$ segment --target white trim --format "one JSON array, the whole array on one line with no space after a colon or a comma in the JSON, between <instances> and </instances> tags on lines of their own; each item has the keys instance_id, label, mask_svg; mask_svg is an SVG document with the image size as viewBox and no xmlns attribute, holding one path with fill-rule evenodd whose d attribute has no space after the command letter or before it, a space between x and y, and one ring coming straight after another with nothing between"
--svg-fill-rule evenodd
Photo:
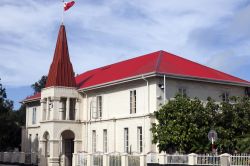
<instances>
[{"instance_id":1,"label":"white trim","mask_svg":"<svg viewBox=\"0 0 250 166\"><path fill-rule=\"evenodd\" d=\"M188 76L184 75L168 74L161 73L157 73L156 76L164 76L165 74L166 78L169 78L182 79L194 81L205 82L220 84L227 85L239 86L246 87L250 87L250 82L248 85L247 83L233 82L222 80L216 80L207 78L203 78Z\"/></svg>"},{"instance_id":2,"label":"white trim","mask_svg":"<svg viewBox=\"0 0 250 166\"><path fill-rule=\"evenodd\" d=\"M157 76L164 76L165 74L166 78L169 78L182 79L194 81L205 82L214 83L218 84L229 85L245 87L250 87L250 83L233 82L229 81L222 80L218 80L206 78L202 78L191 76L184 75L170 74L154 72L150 72L148 73L142 74L130 77L118 80L111 81L106 83L99 84L84 88L80 88L78 89L74 87L68 87L58 86L54 86L42 89L42 90L52 88L61 88L74 89L78 91L79 92L87 91L97 89L106 87L119 84L133 81L142 79L141 75L142 76L145 78ZM38 98L28 99L21 102L22 103L26 103L38 100L39 99L41 99L41 97L36 97Z\"/></svg>"},{"instance_id":3,"label":"white trim","mask_svg":"<svg viewBox=\"0 0 250 166\"><path fill-rule=\"evenodd\" d=\"M141 75L142 76L145 78L157 76L164 76L164 74L166 78L169 78L182 79L194 81L205 82L228 85L239 86L246 87L250 87L250 82L249 84L247 83L233 82L222 80L217 80L213 79L196 77L184 75L170 74L154 72L149 72L151 73L141 74L136 76L126 78L109 82L96 85L84 88L79 88L78 90L79 92L83 91L87 91L97 89L106 87L119 84L133 81L142 79Z\"/></svg>"},{"instance_id":4,"label":"white trim","mask_svg":"<svg viewBox=\"0 0 250 166\"><path fill-rule=\"evenodd\" d=\"M133 81L137 80L141 80L142 78L141 79L142 73L141 75L137 75L132 77L123 78L125 79L116 80L109 82L96 85L91 86L86 88L79 88L78 91L87 91L101 88L106 87L113 85L115 85L119 84ZM156 76L155 72L152 72L144 74L143 75L144 78Z\"/></svg>"}]
</instances>

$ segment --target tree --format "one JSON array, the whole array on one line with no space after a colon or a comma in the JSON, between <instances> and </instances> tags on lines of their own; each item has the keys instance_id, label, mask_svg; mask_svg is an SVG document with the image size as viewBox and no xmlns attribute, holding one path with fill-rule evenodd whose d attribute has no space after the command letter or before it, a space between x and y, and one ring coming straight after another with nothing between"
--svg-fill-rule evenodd
<instances>
[{"instance_id":1,"label":"tree","mask_svg":"<svg viewBox=\"0 0 250 166\"><path fill-rule=\"evenodd\" d=\"M235 152L249 152L250 146L248 142L250 139L250 99L247 97L232 97L229 102L225 102L221 103L220 109L220 113L217 115L218 119L216 122L216 130L218 130L219 136L220 136L217 142L219 150L222 152L234 153Z\"/></svg>"},{"instance_id":2,"label":"tree","mask_svg":"<svg viewBox=\"0 0 250 166\"><path fill-rule=\"evenodd\" d=\"M159 110L154 113L155 116L158 121L158 124L153 124L152 130L153 134L153 143L158 143L159 151L164 151L170 153L176 150L180 152L188 153L193 151L200 152L206 152L209 148L209 143L207 139L207 135L206 135L210 128L212 114L207 111L203 106L202 102L196 98L193 100L187 97L182 97L177 95L175 99L170 101ZM202 144L204 146L198 146Z\"/></svg>"},{"instance_id":3,"label":"tree","mask_svg":"<svg viewBox=\"0 0 250 166\"><path fill-rule=\"evenodd\" d=\"M192 99L177 95L174 100L170 101L166 104L158 111L154 112L156 118L158 123L153 124L152 128L153 138L153 143L158 143L159 151L164 151L169 153L177 150L180 152L188 153L193 152L199 153L210 152L210 143L207 137L207 133L212 129L216 130L218 134L218 139L216 143L219 152L226 152L230 153L239 152L250 152L250 113L250 99L247 97L232 97L230 102L222 102L221 104L217 104L210 98L205 102L201 102L198 98Z\"/></svg>"},{"instance_id":4,"label":"tree","mask_svg":"<svg viewBox=\"0 0 250 166\"><path fill-rule=\"evenodd\" d=\"M0 81L0 134L0 150L6 150L10 148L18 147L20 143L20 137L17 136L20 135L21 130L17 123L16 123L18 118L13 110L13 101L7 99L7 96L5 88L4 89Z\"/></svg>"},{"instance_id":5,"label":"tree","mask_svg":"<svg viewBox=\"0 0 250 166\"><path fill-rule=\"evenodd\" d=\"M13 109L13 101L7 99L6 89L2 86L1 82L0 83L0 114L3 113L8 112L8 111ZM0 80L1 81L1 77Z\"/></svg>"},{"instance_id":6,"label":"tree","mask_svg":"<svg viewBox=\"0 0 250 166\"><path fill-rule=\"evenodd\" d=\"M43 75L40 80L31 85L32 89L33 87L34 93L34 94L40 92L41 92L42 89L45 88L46 82L47 80L47 76Z\"/></svg>"}]
</instances>

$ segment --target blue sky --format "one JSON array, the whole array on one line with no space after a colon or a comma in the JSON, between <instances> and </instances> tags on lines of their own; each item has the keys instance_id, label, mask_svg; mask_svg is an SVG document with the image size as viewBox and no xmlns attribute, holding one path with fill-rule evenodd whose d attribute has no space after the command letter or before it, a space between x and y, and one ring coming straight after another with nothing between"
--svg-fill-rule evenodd
<instances>
[{"instance_id":1,"label":"blue sky","mask_svg":"<svg viewBox=\"0 0 250 166\"><path fill-rule=\"evenodd\" d=\"M250 67L250 5L249 0L186 0L184 1L178 0L77 0L75 6L65 13L65 23L67 32L70 55L76 73L81 73L87 70L148 53L159 50L164 50L239 77L250 81L250 75L249 71ZM15 101L15 108L19 106L17 101L19 101L27 96L32 94L31 84L40 79L42 75L47 74L53 55L59 26L61 25L62 5L61 0L1 0L0 7L0 75L1 81L6 88L9 98Z\"/></svg>"}]
</instances>

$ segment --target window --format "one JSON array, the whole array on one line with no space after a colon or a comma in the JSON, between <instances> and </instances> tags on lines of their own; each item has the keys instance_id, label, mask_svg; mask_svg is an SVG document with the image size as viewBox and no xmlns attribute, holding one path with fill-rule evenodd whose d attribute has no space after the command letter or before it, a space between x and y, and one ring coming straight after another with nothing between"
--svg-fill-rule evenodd
<instances>
[{"instance_id":1,"label":"window","mask_svg":"<svg viewBox=\"0 0 250 166\"><path fill-rule=\"evenodd\" d=\"M32 124L36 124L36 107L34 107L32 113Z\"/></svg>"},{"instance_id":2,"label":"window","mask_svg":"<svg viewBox=\"0 0 250 166\"><path fill-rule=\"evenodd\" d=\"M103 152L106 153L107 153L107 129L104 129L103 132Z\"/></svg>"},{"instance_id":3,"label":"window","mask_svg":"<svg viewBox=\"0 0 250 166\"><path fill-rule=\"evenodd\" d=\"M97 96L97 114L98 118L101 118L102 116L102 96Z\"/></svg>"},{"instance_id":4,"label":"window","mask_svg":"<svg viewBox=\"0 0 250 166\"><path fill-rule=\"evenodd\" d=\"M70 106L69 119L71 120L75 120L75 112L76 100L77 99L73 98L68 99L70 100Z\"/></svg>"},{"instance_id":5,"label":"window","mask_svg":"<svg viewBox=\"0 0 250 166\"><path fill-rule=\"evenodd\" d=\"M96 152L96 130L93 130L92 133L92 152Z\"/></svg>"},{"instance_id":6,"label":"window","mask_svg":"<svg viewBox=\"0 0 250 166\"><path fill-rule=\"evenodd\" d=\"M143 149L142 135L142 127L141 126L137 128L137 142L138 152L141 153L142 153Z\"/></svg>"},{"instance_id":7,"label":"window","mask_svg":"<svg viewBox=\"0 0 250 166\"><path fill-rule=\"evenodd\" d=\"M61 120L65 120L66 118L66 102L67 98L61 98L62 107L61 110Z\"/></svg>"},{"instance_id":8,"label":"window","mask_svg":"<svg viewBox=\"0 0 250 166\"><path fill-rule=\"evenodd\" d=\"M225 102L229 102L229 93L227 92L223 92L222 95L222 101Z\"/></svg>"},{"instance_id":9,"label":"window","mask_svg":"<svg viewBox=\"0 0 250 166\"><path fill-rule=\"evenodd\" d=\"M131 92L130 90L130 114L136 113L136 90L132 90Z\"/></svg>"},{"instance_id":10,"label":"window","mask_svg":"<svg viewBox=\"0 0 250 166\"><path fill-rule=\"evenodd\" d=\"M129 133L128 128L124 128L124 152L128 153L129 151Z\"/></svg>"},{"instance_id":11,"label":"window","mask_svg":"<svg viewBox=\"0 0 250 166\"><path fill-rule=\"evenodd\" d=\"M187 96L187 92L186 88L180 88L179 87L178 92L182 97L186 97Z\"/></svg>"},{"instance_id":12,"label":"window","mask_svg":"<svg viewBox=\"0 0 250 166\"><path fill-rule=\"evenodd\" d=\"M92 99L91 103L90 101L90 108L91 110L90 111L93 119L97 119L97 112L96 103L95 99Z\"/></svg>"},{"instance_id":13,"label":"window","mask_svg":"<svg viewBox=\"0 0 250 166\"><path fill-rule=\"evenodd\" d=\"M93 119L97 119L102 117L102 113L103 105L102 96L96 96L96 98L93 98L92 102L91 100L91 107L92 117Z\"/></svg>"}]
</instances>

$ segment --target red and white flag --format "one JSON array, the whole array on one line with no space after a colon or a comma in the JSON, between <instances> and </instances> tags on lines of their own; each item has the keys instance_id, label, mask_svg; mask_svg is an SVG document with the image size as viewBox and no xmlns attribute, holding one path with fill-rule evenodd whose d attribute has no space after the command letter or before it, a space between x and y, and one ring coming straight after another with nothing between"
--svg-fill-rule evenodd
<instances>
[{"instance_id":1,"label":"red and white flag","mask_svg":"<svg viewBox=\"0 0 250 166\"><path fill-rule=\"evenodd\" d=\"M70 2L65 2L64 5L64 11L66 11L70 8L75 4L75 1L68 1Z\"/></svg>"}]
</instances>

